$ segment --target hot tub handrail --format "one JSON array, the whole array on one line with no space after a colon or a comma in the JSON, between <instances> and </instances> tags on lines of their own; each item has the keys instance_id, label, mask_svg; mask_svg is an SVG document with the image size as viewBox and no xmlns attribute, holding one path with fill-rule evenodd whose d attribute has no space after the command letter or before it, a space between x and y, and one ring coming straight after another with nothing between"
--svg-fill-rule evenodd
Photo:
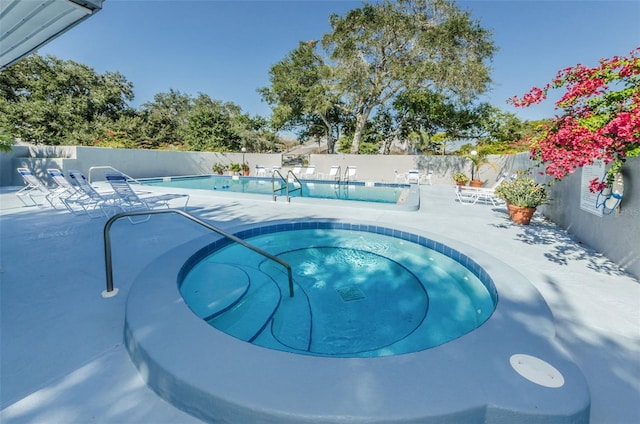
<instances>
[{"instance_id":1,"label":"hot tub handrail","mask_svg":"<svg viewBox=\"0 0 640 424\"><path fill-rule=\"evenodd\" d=\"M104 249L106 273L106 290L102 292L102 297L111 297L116 295L118 291L113 285L113 277L111 247L110 235L109 231L114 222L121 218L142 215L150 215L172 213L176 213L218 234L243 246L287 268L290 298L294 296L292 270L291 266L283 260L259 248L248 243L242 239L221 229L209 224L182 210L176 209L163 209L161 210L129 211L119 213L114 215L107 220L103 230L104 238Z\"/></svg>"}]
</instances>

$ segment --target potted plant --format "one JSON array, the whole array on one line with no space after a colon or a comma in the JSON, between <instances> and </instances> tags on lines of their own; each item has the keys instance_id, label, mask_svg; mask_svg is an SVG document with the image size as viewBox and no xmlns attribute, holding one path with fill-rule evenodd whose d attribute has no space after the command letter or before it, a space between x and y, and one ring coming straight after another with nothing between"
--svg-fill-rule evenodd
<instances>
[{"instance_id":1,"label":"potted plant","mask_svg":"<svg viewBox=\"0 0 640 424\"><path fill-rule=\"evenodd\" d=\"M248 163L247 162L243 162L241 165L241 168L244 176L249 176L250 172L250 168Z\"/></svg>"},{"instance_id":2,"label":"potted plant","mask_svg":"<svg viewBox=\"0 0 640 424\"><path fill-rule=\"evenodd\" d=\"M233 175L237 175L240 171L241 169L241 165L238 163L231 163L229 166L229 170Z\"/></svg>"},{"instance_id":3,"label":"potted plant","mask_svg":"<svg viewBox=\"0 0 640 424\"><path fill-rule=\"evenodd\" d=\"M459 172L458 172L453 175L453 178L457 185L463 186L467 184L469 182L469 178L466 174Z\"/></svg>"},{"instance_id":4,"label":"potted plant","mask_svg":"<svg viewBox=\"0 0 640 424\"><path fill-rule=\"evenodd\" d=\"M479 149L479 151L473 150L468 154L464 155L466 157L472 162L472 168L470 185L473 187L482 187L483 183L481 180L477 179L479 176L480 167L485 164L492 166L495 171L497 169L496 165L490 162L487 158L488 154Z\"/></svg>"},{"instance_id":5,"label":"potted plant","mask_svg":"<svg viewBox=\"0 0 640 424\"><path fill-rule=\"evenodd\" d=\"M227 165L217 162L213 164L212 170L215 174L222 175L227 169Z\"/></svg>"},{"instance_id":6,"label":"potted plant","mask_svg":"<svg viewBox=\"0 0 640 424\"><path fill-rule=\"evenodd\" d=\"M528 225L537 207L542 204L547 200L547 193L545 185L537 183L531 177L519 177L511 181L505 181L498 186L495 190L495 195L506 202L509 214L511 218L514 222L519 224Z\"/></svg>"}]
</instances>

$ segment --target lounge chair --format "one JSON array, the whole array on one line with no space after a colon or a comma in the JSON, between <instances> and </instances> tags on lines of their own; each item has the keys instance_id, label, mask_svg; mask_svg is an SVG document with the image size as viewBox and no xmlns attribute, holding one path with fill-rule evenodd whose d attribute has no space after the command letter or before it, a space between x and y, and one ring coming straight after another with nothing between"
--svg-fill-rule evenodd
<instances>
[{"instance_id":1,"label":"lounge chair","mask_svg":"<svg viewBox=\"0 0 640 424\"><path fill-rule=\"evenodd\" d=\"M25 206L34 206L43 207L48 206L43 202L39 203L36 199L36 195L42 197L51 207L56 208L56 204L62 203L62 197L70 193L66 187L59 186L53 189L50 189L27 168L17 168L17 170L25 182L25 186L15 194ZM27 196L31 202L24 201Z\"/></svg>"},{"instance_id":2,"label":"lounge chair","mask_svg":"<svg viewBox=\"0 0 640 424\"><path fill-rule=\"evenodd\" d=\"M315 175L315 165L309 165L306 169L304 173L301 177L307 179L312 179Z\"/></svg>"},{"instance_id":3,"label":"lounge chair","mask_svg":"<svg viewBox=\"0 0 640 424\"><path fill-rule=\"evenodd\" d=\"M90 185L84 174L78 171L69 171L69 176L73 184L77 189L76 193L72 196L62 199L66 207L76 215L85 214L92 218L96 218L103 215L107 218L116 211L117 196L113 192L109 193L100 193L94 187Z\"/></svg>"},{"instance_id":4,"label":"lounge chair","mask_svg":"<svg viewBox=\"0 0 640 424\"><path fill-rule=\"evenodd\" d=\"M293 169L291 171L296 177L300 177L299 176L302 170L302 166L300 165L295 165Z\"/></svg>"},{"instance_id":5,"label":"lounge chair","mask_svg":"<svg viewBox=\"0 0 640 424\"><path fill-rule=\"evenodd\" d=\"M503 174L492 187L480 187L456 186L456 197L460 203L465 204L490 203L494 206L505 204L503 200L495 196L495 189L506 179L506 174Z\"/></svg>"},{"instance_id":6,"label":"lounge chair","mask_svg":"<svg viewBox=\"0 0 640 424\"><path fill-rule=\"evenodd\" d=\"M62 171L58 169L47 169L47 172L56 185L57 186L53 194L50 199L53 207L54 205L53 201L56 200L63 205L68 208L66 202L65 204L64 199L69 199L75 196L80 196L81 194L78 190L78 188L69 182L65 177Z\"/></svg>"},{"instance_id":7,"label":"lounge chair","mask_svg":"<svg viewBox=\"0 0 640 424\"><path fill-rule=\"evenodd\" d=\"M346 181L355 180L356 178L357 171L357 167L355 166L347 166L345 173L344 180Z\"/></svg>"},{"instance_id":8,"label":"lounge chair","mask_svg":"<svg viewBox=\"0 0 640 424\"><path fill-rule=\"evenodd\" d=\"M339 165L335 165L331 166L329 171L327 174L321 173L318 174L319 178L324 179L335 180L339 180L340 178L340 171L341 169Z\"/></svg>"},{"instance_id":9,"label":"lounge chair","mask_svg":"<svg viewBox=\"0 0 640 424\"><path fill-rule=\"evenodd\" d=\"M46 186L27 168L17 168L17 170L23 179L25 186L16 193L16 195L25 206L42 206L42 203L38 203L33 196L38 195L45 198L50 192ZM31 203L25 202L25 196L30 199Z\"/></svg>"},{"instance_id":10,"label":"lounge chair","mask_svg":"<svg viewBox=\"0 0 640 424\"><path fill-rule=\"evenodd\" d=\"M123 211L142 210L149 210L159 206L170 207L170 201L177 199L183 199L186 201L182 207L185 211L190 197L188 194L162 193L152 194L148 193L144 194L139 194L132 188L124 175L120 173L113 173L109 172L105 174L105 178L112 188L114 192L118 197L116 204L117 208Z\"/></svg>"}]
</instances>

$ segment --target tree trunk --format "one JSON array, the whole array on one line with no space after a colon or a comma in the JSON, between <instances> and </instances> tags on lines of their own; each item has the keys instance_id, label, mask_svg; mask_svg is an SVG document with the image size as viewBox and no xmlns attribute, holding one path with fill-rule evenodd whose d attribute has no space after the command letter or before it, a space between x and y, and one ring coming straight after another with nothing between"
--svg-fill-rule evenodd
<instances>
[{"instance_id":1,"label":"tree trunk","mask_svg":"<svg viewBox=\"0 0 640 424\"><path fill-rule=\"evenodd\" d=\"M359 154L359 149L362 136L366 122L370 113L370 109L369 109L356 117L356 125L352 144L350 154Z\"/></svg>"}]
</instances>

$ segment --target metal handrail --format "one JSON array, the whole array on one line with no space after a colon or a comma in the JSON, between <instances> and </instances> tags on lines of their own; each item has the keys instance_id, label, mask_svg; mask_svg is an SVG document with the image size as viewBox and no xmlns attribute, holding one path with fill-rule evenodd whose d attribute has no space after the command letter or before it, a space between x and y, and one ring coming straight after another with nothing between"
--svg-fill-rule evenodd
<instances>
[{"instance_id":1,"label":"metal handrail","mask_svg":"<svg viewBox=\"0 0 640 424\"><path fill-rule=\"evenodd\" d=\"M139 184L143 184L141 182L134 178L129 176L126 174L113 167L109 166L94 166L89 168L88 175L89 173L88 178L90 185L92 181L92 173L94 169L109 169L116 172L121 174L127 178L127 180L133 181Z\"/></svg>"},{"instance_id":2,"label":"metal handrail","mask_svg":"<svg viewBox=\"0 0 640 424\"><path fill-rule=\"evenodd\" d=\"M150 215L172 213L176 213L216 233L241 245L281 265L286 268L288 273L289 293L290 297L294 297L292 270L291 266L283 260L257 247L250 244L236 236L209 224L181 210L175 209L163 209L161 210L131 211L119 213L111 217L106 223L103 231L104 237L105 260L106 274L106 290L101 293L103 297L111 297L116 295L118 291L113 285L113 272L112 265L111 244L109 231L113 223L121 218L142 215Z\"/></svg>"},{"instance_id":3,"label":"metal handrail","mask_svg":"<svg viewBox=\"0 0 640 424\"><path fill-rule=\"evenodd\" d=\"M279 170L273 170L272 173L272 201L276 202L276 192L282 192L280 191L287 189L288 191L288 185L287 181L282 175ZM286 187L281 187L277 189L275 187L276 175L284 182L285 186Z\"/></svg>"},{"instance_id":4,"label":"metal handrail","mask_svg":"<svg viewBox=\"0 0 640 424\"><path fill-rule=\"evenodd\" d=\"M300 181L292 170L289 170L287 174L287 187L286 185L287 191L286 189L287 202L290 202L290 193L295 191L300 190L300 194L302 197L302 185L301 181ZM299 187L294 189L295 190L289 190L289 176L291 176L293 180L291 180L294 184L294 186L296 182L298 183Z\"/></svg>"},{"instance_id":5,"label":"metal handrail","mask_svg":"<svg viewBox=\"0 0 640 424\"><path fill-rule=\"evenodd\" d=\"M345 184L348 184L350 180L349 175L349 171L351 167L352 166L347 166L345 170L344 179Z\"/></svg>"},{"instance_id":6,"label":"metal handrail","mask_svg":"<svg viewBox=\"0 0 640 424\"><path fill-rule=\"evenodd\" d=\"M338 180L337 181L339 185L341 181L341 167L339 164L337 170L335 177L334 175L334 181Z\"/></svg>"}]
</instances>

